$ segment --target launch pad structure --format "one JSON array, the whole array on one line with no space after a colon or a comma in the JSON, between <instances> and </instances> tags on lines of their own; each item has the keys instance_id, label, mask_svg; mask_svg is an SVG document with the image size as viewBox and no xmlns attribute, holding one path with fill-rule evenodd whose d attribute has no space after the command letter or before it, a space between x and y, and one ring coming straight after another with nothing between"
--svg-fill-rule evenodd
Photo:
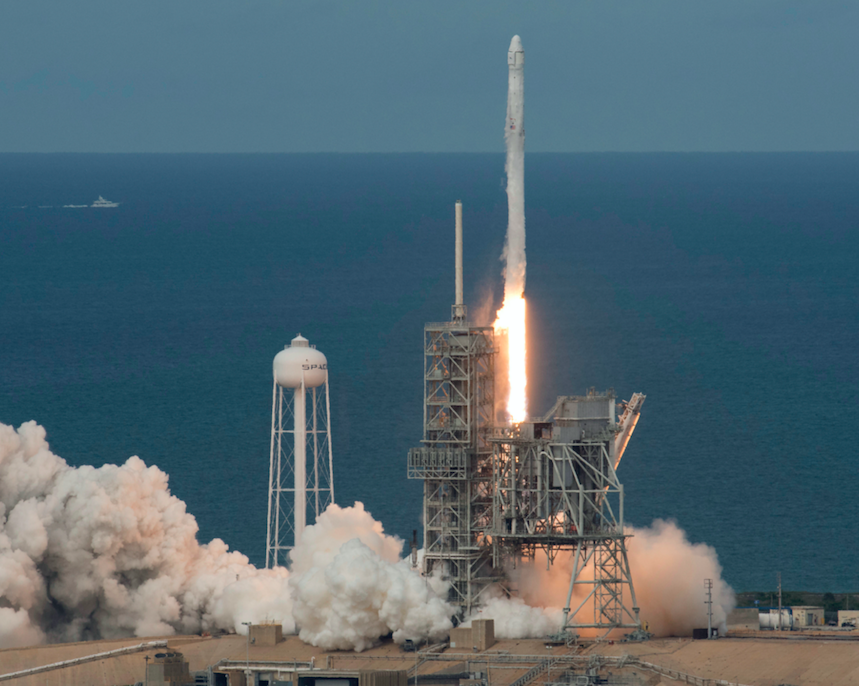
<instances>
[{"instance_id":1,"label":"launch pad structure","mask_svg":"<svg viewBox=\"0 0 859 686\"><path fill-rule=\"evenodd\" d=\"M456 297L450 322L425 324L423 342L424 368L423 441L408 452L407 477L423 480L424 560L422 574L439 576L449 584L449 601L459 607L461 619L474 614L492 588L515 594L507 571L544 553L548 566L560 562L571 565L569 590L565 599L562 631L589 628L604 636L617 629L640 630L641 625L627 553L628 536L623 523L624 493L616 471L640 415L645 396L636 392L620 412L613 392L598 393L592 389L582 396L561 396L545 417L508 425L495 424L495 379L496 335L492 327L477 326L467 321L467 310L462 301L461 204L456 205Z\"/></svg>"}]
</instances>

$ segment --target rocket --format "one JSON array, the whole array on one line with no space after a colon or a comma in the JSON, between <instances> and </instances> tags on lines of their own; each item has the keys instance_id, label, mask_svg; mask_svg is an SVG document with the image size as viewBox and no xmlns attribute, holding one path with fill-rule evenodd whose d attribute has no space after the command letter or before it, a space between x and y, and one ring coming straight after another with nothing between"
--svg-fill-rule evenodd
<instances>
[{"instance_id":1,"label":"rocket","mask_svg":"<svg viewBox=\"0 0 859 686\"><path fill-rule=\"evenodd\" d=\"M508 104L506 137L517 135L524 139L524 52L520 37L517 35L512 38L508 52Z\"/></svg>"},{"instance_id":2,"label":"rocket","mask_svg":"<svg viewBox=\"0 0 859 686\"><path fill-rule=\"evenodd\" d=\"M508 224L505 254L505 301L521 298L524 292L526 264L525 249L524 166L525 133L524 120L524 52L520 38L517 34L511 40L508 52L508 91L505 130L506 157L505 168L507 179L508 213Z\"/></svg>"}]
</instances>

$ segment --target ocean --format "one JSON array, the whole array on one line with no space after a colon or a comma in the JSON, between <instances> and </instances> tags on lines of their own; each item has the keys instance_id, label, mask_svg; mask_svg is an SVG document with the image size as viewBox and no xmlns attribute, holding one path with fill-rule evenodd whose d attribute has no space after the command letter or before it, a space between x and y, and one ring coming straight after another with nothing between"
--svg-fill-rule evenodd
<instances>
[{"instance_id":1,"label":"ocean","mask_svg":"<svg viewBox=\"0 0 859 686\"><path fill-rule=\"evenodd\" d=\"M421 439L423 322L448 320L453 296L453 204L464 203L466 300L473 312L499 301L506 214L504 155L500 154L256 155L0 155L0 422L17 425L32 418L46 427L52 449L73 465L118 463L135 454L169 473L171 489L197 518L203 542L218 536L260 566L264 562L271 403L271 360L299 331L328 356L330 375L336 500L345 506L359 499L387 529L407 540L420 525L421 483L406 480L405 453ZM612 387L622 399L639 390L647 395L640 422L620 467L628 523L644 527L657 518L675 519L692 541L715 546L727 580L737 591L773 589L780 571L785 589L819 591L858 591L855 535L859 512L856 404L859 374L859 154L532 154L526 156L526 193L529 407L535 416L547 411L556 396ZM61 207L92 202L99 195L122 203L115 209Z\"/></svg>"}]
</instances>

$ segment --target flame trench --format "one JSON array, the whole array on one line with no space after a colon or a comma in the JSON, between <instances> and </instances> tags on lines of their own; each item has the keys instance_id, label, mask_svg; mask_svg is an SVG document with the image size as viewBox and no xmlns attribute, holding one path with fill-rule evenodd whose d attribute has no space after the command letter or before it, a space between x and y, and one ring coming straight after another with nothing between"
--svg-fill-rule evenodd
<instances>
[{"instance_id":1,"label":"flame trench","mask_svg":"<svg viewBox=\"0 0 859 686\"><path fill-rule=\"evenodd\" d=\"M518 424L527 418L526 327L526 306L524 296L526 268L525 244L524 189L524 53L520 38L514 35L508 53L508 85L507 116L505 126L507 190L508 202L508 226L503 258L505 262L505 294L502 308L498 312L494 327L496 333L506 332L509 392L507 410L511 421Z\"/></svg>"}]
</instances>

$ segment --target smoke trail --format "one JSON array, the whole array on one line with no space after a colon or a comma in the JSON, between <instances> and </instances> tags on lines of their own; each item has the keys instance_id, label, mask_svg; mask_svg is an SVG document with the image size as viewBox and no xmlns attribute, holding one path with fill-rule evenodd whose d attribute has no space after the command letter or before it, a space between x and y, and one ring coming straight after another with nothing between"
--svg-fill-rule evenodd
<instances>
[{"instance_id":1,"label":"smoke trail","mask_svg":"<svg viewBox=\"0 0 859 686\"><path fill-rule=\"evenodd\" d=\"M508 87L507 114L505 126L507 191L508 201L508 226L503 254L505 282L504 301L494 326L496 332L507 332L508 379L509 391L507 411L512 421L521 422L527 417L526 386L526 342L524 289L526 272L524 198L524 53L519 36L513 36L508 53Z\"/></svg>"},{"instance_id":2,"label":"smoke trail","mask_svg":"<svg viewBox=\"0 0 859 686\"><path fill-rule=\"evenodd\" d=\"M167 474L134 456L121 465L73 468L49 450L43 427L29 421L16 430L0 423L0 649L38 643L221 630L244 632L243 621L280 620L287 632L294 632L298 620L302 638L317 645L362 649L393 630L397 640L439 636L449 629L452 611L417 574L398 561L403 541L387 535L360 503L351 508L330 507L305 533L295 553L292 577L285 569L259 570L217 538L206 545L198 543L196 519L186 512L185 504L169 492Z\"/></svg>"}]
</instances>

